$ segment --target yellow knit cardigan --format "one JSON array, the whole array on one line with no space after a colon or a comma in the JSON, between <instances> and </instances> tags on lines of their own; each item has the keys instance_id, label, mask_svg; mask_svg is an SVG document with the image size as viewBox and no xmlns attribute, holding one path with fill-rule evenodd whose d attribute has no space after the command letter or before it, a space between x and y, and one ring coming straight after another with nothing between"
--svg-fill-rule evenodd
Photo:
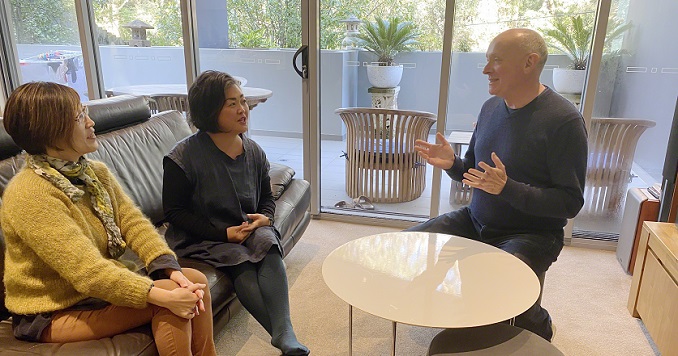
<instances>
[{"instance_id":1,"label":"yellow knit cardigan","mask_svg":"<svg viewBox=\"0 0 678 356\"><path fill-rule=\"evenodd\" d=\"M0 210L0 222L6 243L4 284L6 289L6 307L12 312L18 314L32 314L62 310L88 297L96 297L116 305L137 308L144 308L152 281L129 270L119 261L111 259L107 253L107 236L103 225L93 210L89 193L77 202L73 202L60 190L28 168L24 168L10 181L3 195ZM102 162L91 162L95 173L110 195L116 222L128 247L137 254L146 265L159 256L166 254L174 254L146 217L125 193L117 181Z\"/></svg>"}]
</instances>

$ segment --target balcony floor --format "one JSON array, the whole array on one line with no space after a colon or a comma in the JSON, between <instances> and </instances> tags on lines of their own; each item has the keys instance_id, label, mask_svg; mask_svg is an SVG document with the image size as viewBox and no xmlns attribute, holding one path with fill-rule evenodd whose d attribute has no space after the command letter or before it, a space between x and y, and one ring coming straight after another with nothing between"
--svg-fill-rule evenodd
<instances>
[{"instance_id":1,"label":"balcony floor","mask_svg":"<svg viewBox=\"0 0 678 356\"><path fill-rule=\"evenodd\" d=\"M350 202L351 198L347 195L345 188L345 158L341 156L346 149L346 142L335 140L321 140L321 204L323 211L333 208L335 203L344 200ZM303 163L302 159L303 145L301 139L260 135L250 135L266 152L269 161L283 164L291 167L295 170L297 177L303 176ZM421 196L413 201L401 203L375 203L375 211L382 212L411 215L421 217L428 217L430 208L431 186L430 182L433 172L433 167L427 164L427 184ZM449 197L451 179L444 175L440 196ZM441 212L450 211L459 207L461 205L449 204L445 198L445 203L440 206ZM433 134L430 139L434 138Z\"/></svg>"}]
</instances>

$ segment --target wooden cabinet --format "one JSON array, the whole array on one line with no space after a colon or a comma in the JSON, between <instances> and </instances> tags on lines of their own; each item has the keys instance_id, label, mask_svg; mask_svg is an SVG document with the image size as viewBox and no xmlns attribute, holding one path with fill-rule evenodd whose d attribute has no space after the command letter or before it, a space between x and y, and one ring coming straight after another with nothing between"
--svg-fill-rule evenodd
<instances>
[{"instance_id":1,"label":"wooden cabinet","mask_svg":"<svg viewBox=\"0 0 678 356\"><path fill-rule=\"evenodd\" d=\"M633 316L641 318L653 340L662 354L667 355L678 355L678 225L673 223L645 222L640 239L628 303L628 309Z\"/></svg>"}]
</instances>

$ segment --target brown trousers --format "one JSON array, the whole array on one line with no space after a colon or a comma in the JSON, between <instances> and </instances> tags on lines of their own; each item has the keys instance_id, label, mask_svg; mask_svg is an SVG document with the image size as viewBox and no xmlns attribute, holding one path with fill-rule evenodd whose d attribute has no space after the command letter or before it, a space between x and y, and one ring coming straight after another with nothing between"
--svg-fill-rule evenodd
<instances>
[{"instance_id":1,"label":"brown trousers","mask_svg":"<svg viewBox=\"0 0 678 356\"><path fill-rule=\"evenodd\" d=\"M52 323L42 332L41 342L69 342L93 340L116 335L145 324L151 323L153 335L160 355L216 355L215 346L213 338L213 326L211 304L211 298L208 286L205 290L203 301L206 310L190 320L177 316L169 310L152 304L143 309L137 309L112 305L99 310L85 311L65 311L57 312L52 315ZM203 273L193 269L184 268L183 273L191 282L207 284L207 280ZM172 290L180 286L169 279L154 281L155 286L167 290Z\"/></svg>"}]
</instances>

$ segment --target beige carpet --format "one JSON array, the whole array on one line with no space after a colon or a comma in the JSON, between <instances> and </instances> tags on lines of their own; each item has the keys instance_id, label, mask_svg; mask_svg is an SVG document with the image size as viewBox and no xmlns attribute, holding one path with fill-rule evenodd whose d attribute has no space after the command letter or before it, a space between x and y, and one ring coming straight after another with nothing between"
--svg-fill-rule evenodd
<instances>
[{"instance_id":1,"label":"beige carpet","mask_svg":"<svg viewBox=\"0 0 678 356\"><path fill-rule=\"evenodd\" d=\"M547 275L542 305L550 311L557 329L553 343L566 355L630 355L637 356L657 354L640 320L631 317L626 308L631 279L621 268L613 251L608 251L565 247L558 260L550 269ZM321 268L324 257L341 244L359 237L396 230L377 226L356 225L322 220L313 220L302 238L285 260L289 277L292 321L299 339L309 347L312 355L348 355L348 306L331 292L323 282ZM258 356L280 354L270 343L270 339L265 330L242 308L217 338L217 350L220 355ZM390 355L391 323L354 308L353 349L355 355ZM397 355L425 355L430 341L440 330L399 324L397 334Z\"/></svg>"}]
</instances>

